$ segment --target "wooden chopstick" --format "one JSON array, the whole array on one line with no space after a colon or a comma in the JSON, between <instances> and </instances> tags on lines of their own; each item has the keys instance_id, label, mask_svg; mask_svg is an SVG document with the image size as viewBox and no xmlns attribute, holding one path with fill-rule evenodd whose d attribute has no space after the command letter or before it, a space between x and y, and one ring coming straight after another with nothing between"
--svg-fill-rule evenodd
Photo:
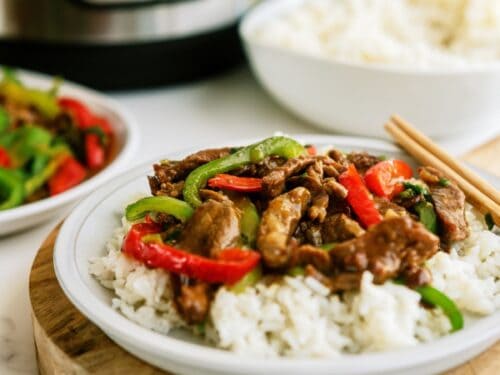
<instances>
[{"instance_id":1,"label":"wooden chopstick","mask_svg":"<svg viewBox=\"0 0 500 375\"><path fill-rule=\"evenodd\" d=\"M496 189L487 181L460 163L448 153L440 147L429 138L397 115L393 115L391 119L397 126L408 134L408 135L451 168L479 190L486 195L500 206L500 192Z\"/></svg>"},{"instance_id":2,"label":"wooden chopstick","mask_svg":"<svg viewBox=\"0 0 500 375\"><path fill-rule=\"evenodd\" d=\"M432 166L440 170L454 180L464 192L470 203L478 209L481 213L485 214L490 213L496 225L500 227L500 205L486 195L444 162L415 140L401 128L391 119L384 127L393 137L397 143L418 161L423 164Z\"/></svg>"}]
</instances>

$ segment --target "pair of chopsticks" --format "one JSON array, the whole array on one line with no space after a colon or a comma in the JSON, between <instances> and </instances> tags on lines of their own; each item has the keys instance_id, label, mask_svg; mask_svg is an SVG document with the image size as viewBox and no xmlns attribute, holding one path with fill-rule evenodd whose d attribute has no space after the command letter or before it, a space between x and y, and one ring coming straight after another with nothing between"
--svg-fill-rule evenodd
<instances>
[{"instance_id":1,"label":"pair of chopsticks","mask_svg":"<svg viewBox=\"0 0 500 375\"><path fill-rule=\"evenodd\" d=\"M465 194L469 202L479 210L482 214L491 214L493 220L497 226L500 226L500 192L484 179L460 163L426 136L398 116L394 115L385 125L386 131L391 134L395 141L421 164L431 166L440 170L456 182L461 189Z\"/></svg>"}]
</instances>

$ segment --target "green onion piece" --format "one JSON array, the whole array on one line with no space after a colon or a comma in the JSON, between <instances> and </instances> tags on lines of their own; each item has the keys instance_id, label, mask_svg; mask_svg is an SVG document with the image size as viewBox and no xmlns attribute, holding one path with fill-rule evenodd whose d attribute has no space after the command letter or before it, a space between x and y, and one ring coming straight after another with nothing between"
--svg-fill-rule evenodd
<instances>
[{"instance_id":1,"label":"green onion piece","mask_svg":"<svg viewBox=\"0 0 500 375\"><path fill-rule=\"evenodd\" d=\"M488 229L489 230L491 231L494 227L495 225L492 214L490 213L488 213L484 215L484 219Z\"/></svg>"},{"instance_id":2,"label":"green onion piece","mask_svg":"<svg viewBox=\"0 0 500 375\"><path fill-rule=\"evenodd\" d=\"M438 227L437 216L433 206L430 202L422 201L415 205L415 210L419 216L420 222L431 232L435 234L438 232Z\"/></svg>"},{"instance_id":3,"label":"green onion piece","mask_svg":"<svg viewBox=\"0 0 500 375\"><path fill-rule=\"evenodd\" d=\"M0 168L0 211L12 208L18 206L24 201L25 195L22 179L13 171L5 169Z\"/></svg>"},{"instance_id":4,"label":"green onion piece","mask_svg":"<svg viewBox=\"0 0 500 375\"><path fill-rule=\"evenodd\" d=\"M448 187L450 185L450 181L447 179L443 177L441 177L438 182L439 185L443 187Z\"/></svg>"},{"instance_id":5,"label":"green onion piece","mask_svg":"<svg viewBox=\"0 0 500 375\"><path fill-rule=\"evenodd\" d=\"M243 292L248 287L254 286L262 277L262 269L260 265L258 265L244 276L237 282L227 288L232 292L238 294Z\"/></svg>"},{"instance_id":6,"label":"green onion piece","mask_svg":"<svg viewBox=\"0 0 500 375\"><path fill-rule=\"evenodd\" d=\"M464 322L462 314L454 302L447 296L443 293L436 289L431 286L424 286L416 288L416 290L421 296L423 301L437 307L441 308L450 321L452 329L451 332L457 331L463 328Z\"/></svg>"},{"instance_id":7,"label":"green onion piece","mask_svg":"<svg viewBox=\"0 0 500 375\"><path fill-rule=\"evenodd\" d=\"M133 221L138 220L146 216L150 212L157 212L171 215L184 222L190 218L194 211L192 207L184 201L166 196L156 196L154 197L147 197L139 200L134 203L127 206L125 212L126 220Z\"/></svg>"}]
</instances>

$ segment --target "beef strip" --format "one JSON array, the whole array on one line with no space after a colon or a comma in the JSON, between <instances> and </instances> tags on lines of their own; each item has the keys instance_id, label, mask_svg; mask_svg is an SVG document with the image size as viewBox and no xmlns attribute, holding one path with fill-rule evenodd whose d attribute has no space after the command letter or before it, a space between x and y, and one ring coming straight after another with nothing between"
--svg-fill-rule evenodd
<instances>
[{"instance_id":1,"label":"beef strip","mask_svg":"<svg viewBox=\"0 0 500 375\"><path fill-rule=\"evenodd\" d=\"M291 254L291 249L288 245L291 237L295 231L300 220L308 208L311 199L311 195L309 191L302 187L298 187L273 199L263 213L257 236L257 247L262 254L264 263L271 268L279 268L287 265Z\"/></svg>"},{"instance_id":2,"label":"beef strip","mask_svg":"<svg viewBox=\"0 0 500 375\"><path fill-rule=\"evenodd\" d=\"M182 189L179 184L174 184L186 178L190 172L196 168L213 160L221 158L230 154L232 148L221 148L219 149L209 149L200 151L191 155L180 161L170 161L166 160L153 166L155 175L148 178L152 194L157 195L180 196ZM177 195L170 195L174 193Z\"/></svg>"},{"instance_id":3,"label":"beef strip","mask_svg":"<svg viewBox=\"0 0 500 375\"><path fill-rule=\"evenodd\" d=\"M363 235L365 232L361 227L358 222L350 218L344 214L334 214L328 216L323 223L321 231L322 237L324 243L329 243L342 242Z\"/></svg>"},{"instance_id":4,"label":"beef strip","mask_svg":"<svg viewBox=\"0 0 500 375\"><path fill-rule=\"evenodd\" d=\"M371 167L379 162L380 162L380 158L376 156L370 154L366 152L352 152L347 155L348 161L354 164L359 173L363 174Z\"/></svg>"},{"instance_id":5,"label":"beef strip","mask_svg":"<svg viewBox=\"0 0 500 375\"><path fill-rule=\"evenodd\" d=\"M439 221L441 230L441 238L446 243L453 241L463 240L469 236L469 229L465 214L465 195L459 188L456 183L448 178L440 171L432 167L419 167L418 172L421 179L429 186L430 192Z\"/></svg>"},{"instance_id":6,"label":"beef strip","mask_svg":"<svg viewBox=\"0 0 500 375\"><path fill-rule=\"evenodd\" d=\"M338 172L342 173L348 166L349 162L345 154L341 151L336 149L333 149L328 152L328 156L334 161L336 162L339 167L340 168L337 168Z\"/></svg>"},{"instance_id":7,"label":"beef strip","mask_svg":"<svg viewBox=\"0 0 500 375\"><path fill-rule=\"evenodd\" d=\"M331 268L331 264L330 257L327 251L317 247L310 245L306 244L306 245L297 246L293 247L291 256L288 267L301 266L312 265L316 268L322 271L327 272Z\"/></svg>"},{"instance_id":8,"label":"beef strip","mask_svg":"<svg viewBox=\"0 0 500 375\"><path fill-rule=\"evenodd\" d=\"M327 210L329 203L329 196L323 189L314 196L312 200L312 204L308 211L308 215L311 220L320 222L320 223L324 221L327 214Z\"/></svg>"},{"instance_id":9,"label":"beef strip","mask_svg":"<svg viewBox=\"0 0 500 375\"><path fill-rule=\"evenodd\" d=\"M285 189L286 178L300 172L315 162L314 157L308 156L299 156L299 157L290 159L283 165L273 169L268 174L263 177L262 186L264 195L270 198L273 198L281 194Z\"/></svg>"},{"instance_id":10,"label":"beef strip","mask_svg":"<svg viewBox=\"0 0 500 375\"><path fill-rule=\"evenodd\" d=\"M358 273L343 272L333 276L328 276L321 272L316 268L312 265L307 265L305 268L305 276L314 278L328 288L329 288L332 293L355 290L359 289L362 277L362 273L358 272Z\"/></svg>"},{"instance_id":11,"label":"beef strip","mask_svg":"<svg viewBox=\"0 0 500 375\"><path fill-rule=\"evenodd\" d=\"M204 322L208 316L208 314L213 295L210 284L199 281L186 279L175 274L170 274L170 277L173 288L174 299L174 304L180 316L189 324L196 324Z\"/></svg>"},{"instance_id":12,"label":"beef strip","mask_svg":"<svg viewBox=\"0 0 500 375\"><path fill-rule=\"evenodd\" d=\"M301 244L306 243L311 244L315 246L321 246L323 243L321 231L321 224L311 221L306 219L306 220L301 221L298 226L294 236Z\"/></svg>"},{"instance_id":13,"label":"beef strip","mask_svg":"<svg viewBox=\"0 0 500 375\"><path fill-rule=\"evenodd\" d=\"M394 215L403 216L407 215L408 213L405 208L400 206L393 202L385 198L379 197L374 197L375 206L384 218L392 213L393 217Z\"/></svg>"},{"instance_id":14,"label":"beef strip","mask_svg":"<svg viewBox=\"0 0 500 375\"><path fill-rule=\"evenodd\" d=\"M237 245L240 239L240 212L230 200L218 201L210 199L199 206L195 211L192 217L188 220L179 240L179 247L197 253L214 258L220 250Z\"/></svg>"},{"instance_id":15,"label":"beef strip","mask_svg":"<svg viewBox=\"0 0 500 375\"><path fill-rule=\"evenodd\" d=\"M279 167L286 163L286 159L278 156L268 156L258 163L249 164L233 171L230 173L239 176L254 177L261 178L270 173L274 169Z\"/></svg>"},{"instance_id":16,"label":"beef strip","mask_svg":"<svg viewBox=\"0 0 500 375\"><path fill-rule=\"evenodd\" d=\"M329 252L335 265L340 271L359 272L368 270L374 274L375 283L382 283L388 279L393 278L410 270L421 268L425 261L435 254L439 247L439 239L421 224L406 216L387 219L368 229L364 235L337 245L333 251Z\"/></svg>"},{"instance_id":17,"label":"beef strip","mask_svg":"<svg viewBox=\"0 0 500 375\"><path fill-rule=\"evenodd\" d=\"M347 196L348 192L346 188L342 185L334 178L327 178L323 180L323 186L327 193L331 195L333 195L341 199L345 199Z\"/></svg>"}]
</instances>

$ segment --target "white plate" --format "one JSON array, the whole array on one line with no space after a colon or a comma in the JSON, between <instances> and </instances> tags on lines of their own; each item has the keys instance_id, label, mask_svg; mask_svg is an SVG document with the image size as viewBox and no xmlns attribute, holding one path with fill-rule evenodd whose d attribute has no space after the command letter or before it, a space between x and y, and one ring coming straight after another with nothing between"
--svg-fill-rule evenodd
<instances>
[{"instance_id":1,"label":"white plate","mask_svg":"<svg viewBox=\"0 0 500 375\"><path fill-rule=\"evenodd\" d=\"M117 343L133 354L163 369L184 374L315 374L399 374L418 374L439 372L462 363L476 355L496 341L500 335L500 313L481 319L460 332L428 344L384 353L341 356L333 359L262 359L248 358L202 345L193 336L176 332L167 336L146 329L127 319L111 307L112 293L101 286L88 272L88 258L105 255L105 242L112 236L113 229L119 226L124 206L138 196L150 193L146 175L153 173L149 163L119 177L93 193L80 204L66 220L56 241L54 259L56 275L65 293L77 308ZM326 136L299 136L299 140L319 146L333 145L343 150L362 149L376 153L407 158L398 148L386 142L357 138ZM184 157L188 152L165 156L171 159ZM233 143L242 145L251 143L251 141Z\"/></svg>"},{"instance_id":2,"label":"white plate","mask_svg":"<svg viewBox=\"0 0 500 375\"><path fill-rule=\"evenodd\" d=\"M137 149L139 142L138 129L132 116L123 107L113 100L90 89L72 83L64 82L59 91L59 95L65 95L74 97L84 102L95 112L109 119L115 133L117 152L114 160L96 175L73 188L56 196L0 212L0 236L21 230L41 223L63 211L76 201L94 190L104 182L123 170ZM25 71L18 71L19 79L28 87L35 87L48 90L52 84L52 77Z\"/></svg>"}]
</instances>

